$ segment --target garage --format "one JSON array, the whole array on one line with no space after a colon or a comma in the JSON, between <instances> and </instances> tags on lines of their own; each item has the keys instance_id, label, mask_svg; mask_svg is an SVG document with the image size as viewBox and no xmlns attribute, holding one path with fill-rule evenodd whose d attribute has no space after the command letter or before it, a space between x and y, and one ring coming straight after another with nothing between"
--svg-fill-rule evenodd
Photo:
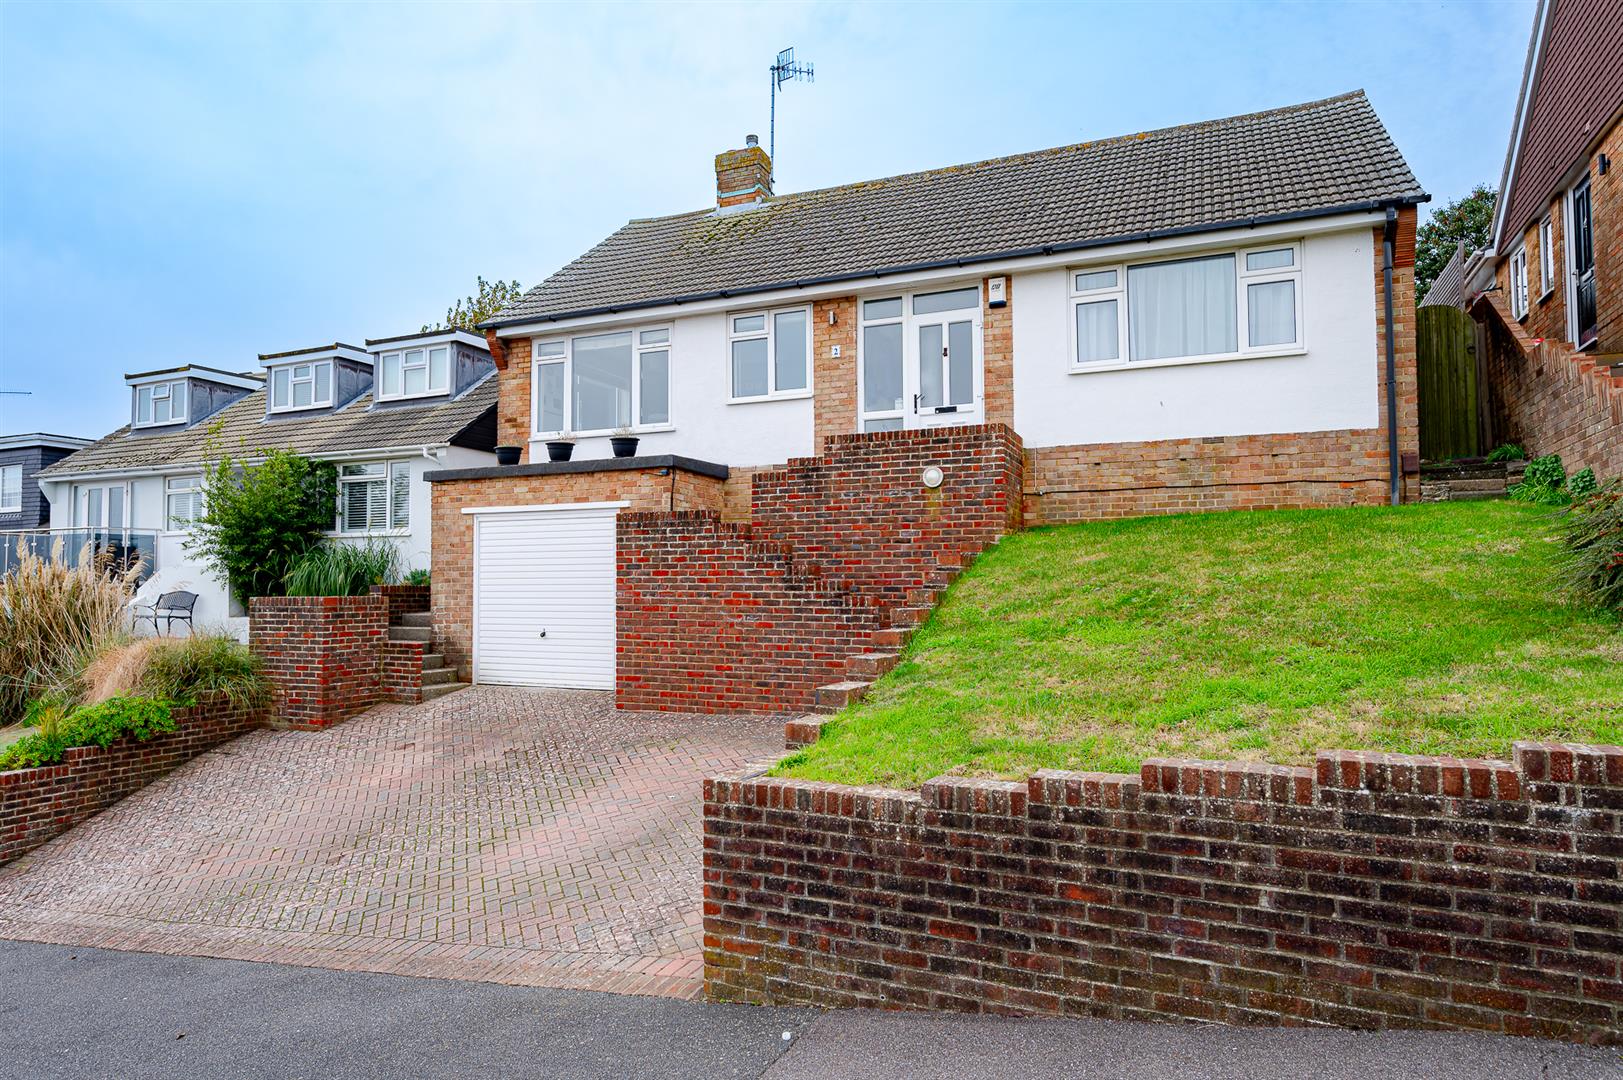
<instances>
[{"instance_id":1,"label":"garage","mask_svg":"<svg viewBox=\"0 0 1623 1080\"><path fill-rule=\"evenodd\" d=\"M614 690L616 645L616 517L624 502L465 509L474 519L473 601L473 673L475 683L546 686L602 690Z\"/></svg>"}]
</instances>

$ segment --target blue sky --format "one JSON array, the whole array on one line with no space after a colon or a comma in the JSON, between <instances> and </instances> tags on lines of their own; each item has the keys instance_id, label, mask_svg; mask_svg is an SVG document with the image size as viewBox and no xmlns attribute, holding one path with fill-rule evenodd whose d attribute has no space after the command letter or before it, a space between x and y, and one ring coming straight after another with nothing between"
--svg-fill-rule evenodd
<instances>
[{"instance_id":1,"label":"blue sky","mask_svg":"<svg viewBox=\"0 0 1623 1080\"><path fill-rule=\"evenodd\" d=\"M767 129L769 64L787 44L816 64L816 84L788 86L779 102L778 190L801 190L1311 100L1362 86L1436 203L1499 178L1534 4L1433 2L1402 4L746 4L741 6L0 4L0 389L33 391L30 397L0 395L0 433L41 430L98 437L122 423L128 408L121 374L189 362L250 370L258 353L407 332L435 319L482 274L534 284L628 219L694 209L712 201L711 156Z\"/></svg>"}]
</instances>

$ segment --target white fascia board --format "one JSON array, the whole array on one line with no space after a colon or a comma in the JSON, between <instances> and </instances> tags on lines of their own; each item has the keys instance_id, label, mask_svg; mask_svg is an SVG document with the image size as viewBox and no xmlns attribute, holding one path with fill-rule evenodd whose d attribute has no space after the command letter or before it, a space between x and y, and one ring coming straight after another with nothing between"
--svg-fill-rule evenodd
<instances>
[{"instance_id":1,"label":"white fascia board","mask_svg":"<svg viewBox=\"0 0 1623 1080\"><path fill-rule=\"evenodd\" d=\"M126 385L131 387L193 379L201 380L252 391L264 388L263 380L204 367L186 366L167 371L125 377Z\"/></svg>"},{"instance_id":2,"label":"white fascia board","mask_svg":"<svg viewBox=\"0 0 1623 1080\"><path fill-rule=\"evenodd\" d=\"M341 359L369 366L374 362L372 354L361 349L346 346L338 347L319 348L292 354L260 357L261 366L266 370L332 359Z\"/></svg>"},{"instance_id":3,"label":"white fascia board","mask_svg":"<svg viewBox=\"0 0 1623 1080\"><path fill-rule=\"evenodd\" d=\"M1543 45L1555 7L1546 0L1538 0L1522 83L1508 149L1496 200L1494 223L1491 238L1491 249L1497 257L1504 237L1505 217L1508 210L1510 188L1514 181L1516 168L1519 163L1519 153L1525 134L1535 94Z\"/></svg>"},{"instance_id":4,"label":"white fascia board","mask_svg":"<svg viewBox=\"0 0 1623 1080\"><path fill-rule=\"evenodd\" d=\"M433 331L422 334L396 338L382 339L368 339L366 343L370 354L374 355L385 352L392 352L407 348L413 348L425 345L456 342L487 351L489 347L486 339L463 330L457 329L446 331Z\"/></svg>"},{"instance_id":5,"label":"white fascia board","mask_svg":"<svg viewBox=\"0 0 1623 1080\"><path fill-rule=\"evenodd\" d=\"M39 477L42 482L101 480L106 479L125 479L193 473L213 465L211 461L198 460L143 467L60 473ZM428 457L448 447L450 443L428 443L348 451L310 453L301 455L320 461L342 461ZM239 464L251 466L263 463L264 457L245 457L237 460Z\"/></svg>"},{"instance_id":6,"label":"white fascia board","mask_svg":"<svg viewBox=\"0 0 1623 1080\"><path fill-rule=\"evenodd\" d=\"M496 334L503 339L558 336L577 329L645 324L688 315L756 309L834 297L906 291L916 288L1044 269L1132 261L1150 254L1156 257L1181 252L1255 245L1277 239L1371 228L1385 223L1383 211L1364 211L1330 217L1310 218L1148 240L1135 240L1076 251L987 262L965 266L856 278L844 281L654 307L554 321L542 320L499 328Z\"/></svg>"},{"instance_id":7,"label":"white fascia board","mask_svg":"<svg viewBox=\"0 0 1623 1080\"><path fill-rule=\"evenodd\" d=\"M0 436L0 450L20 449L37 447L54 449L75 450L84 448L93 444L96 440L65 436L59 436L40 433L30 433L7 436Z\"/></svg>"}]
</instances>

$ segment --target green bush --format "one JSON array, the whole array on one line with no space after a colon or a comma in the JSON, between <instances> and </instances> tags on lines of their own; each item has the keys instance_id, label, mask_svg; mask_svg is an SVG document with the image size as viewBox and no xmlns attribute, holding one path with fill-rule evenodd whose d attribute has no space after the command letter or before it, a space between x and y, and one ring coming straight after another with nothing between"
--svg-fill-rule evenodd
<instances>
[{"instance_id":1,"label":"green bush","mask_svg":"<svg viewBox=\"0 0 1623 1080\"><path fill-rule=\"evenodd\" d=\"M282 595L283 581L292 566L336 525L336 470L332 464L316 461L288 451L272 450L256 465L246 466L224 457L205 471L203 515L198 519L186 547L229 582L233 595L244 604L252 597Z\"/></svg>"},{"instance_id":2,"label":"green bush","mask_svg":"<svg viewBox=\"0 0 1623 1080\"><path fill-rule=\"evenodd\" d=\"M152 697L184 704L195 704L201 696L220 694L237 707L254 707L264 704L268 698L269 687L261 672L259 661L248 649L231 637L215 634L200 635L166 641L154 647L147 655L145 668L140 677L140 689Z\"/></svg>"},{"instance_id":3,"label":"green bush","mask_svg":"<svg viewBox=\"0 0 1623 1080\"><path fill-rule=\"evenodd\" d=\"M429 586L431 582L430 570L422 568L415 568L408 571L402 580L402 584L417 586Z\"/></svg>"},{"instance_id":4,"label":"green bush","mask_svg":"<svg viewBox=\"0 0 1623 1080\"><path fill-rule=\"evenodd\" d=\"M40 729L0 751L0 771L51 765L60 761L68 749L83 746L107 747L122 737L144 742L160 734L174 731L176 727L170 703L157 699L123 695L61 716L58 706L50 706L40 712Z\"/></svg>"},{"instance_id":5,"label":"green bush","mask_svg":"<svg viewBox=\"0 0 1623 1080\"><path fill-rule=\"evenodd\" d=\"M1582 599L1623 616L1623 481L1613 479L1580 499L1566 512L1562 540L1567 553L1564 567L1570 586Z\"/></svg>"},{"instance_id":6,"label":"green bush","mask_svg":"<svg viewBox=\"0 0 1623 1080\"><path fill-rule=\"evenodd\" d=\"M370 539L363 544L329 541L308 551L290 568L283 582L285 593L290 596L357 596L367 594L372 586L397 583L401 575L401 559L397 546L388 540Z\"/></svg>"},{"instance_id":7,"label":"green bush","mask_svg":"<svg viewBox=\"0 0 1623 1080\"><path fill-rule=\"evenodd\" d=\"M1565 505L1570 501L1566 488L1566 472L1559 455L1549 454L1534 459L1527 464L1522 481L1509 490L1510 497L1518 501L1544 505Z\"/></svg>"},{"instance_id":8,"label":"green bush","mask_svg":"<svg viewBox=\"0 0 1623 1080\"><path fill-rule=\"evenodd\" d=\"M1592 468L1587 467L1567 478L1566 489L1568 496L1574 501L1585 498L1599 490L1599 484Z\"/></svg>"},{"instance_id":9,"label":"green bush","mask_svg":"<svg viewBox=\"0 0 1623 1080\"><path fill-rule=\"evenodd\" d=\"M1526 452L1521 446L1511 443L1499 445L1487 455L1485 460L1490 463L1526 460Z\"/></svg>"}]
</instances>

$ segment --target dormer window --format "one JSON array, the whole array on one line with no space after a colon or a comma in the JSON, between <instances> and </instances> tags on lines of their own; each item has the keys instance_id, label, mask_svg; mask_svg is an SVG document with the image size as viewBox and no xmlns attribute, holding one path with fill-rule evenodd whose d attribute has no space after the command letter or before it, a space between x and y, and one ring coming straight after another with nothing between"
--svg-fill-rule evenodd
<instances>
[{"instance_id":1,"label":"dormer window","mask_svg":"<svg viewBox=\"0 0 1623 1080\"><path fill-rule=\"evenodd\" d=\"M185 422L187 418L187 384L185 379L140 385L135 388L135 402L134 427L159 426Z\"/></svg>"},{"instance_id":2,"label":"dormer window","mask_svg":"<svg viewBox=\"0 0 1623 1080\"><path fill-rule=\"evenodd\" d=\"M450 348L447 344L382 353L379 358L382 376L379 385L378 400L383 401L442 395L448 393L450 377Z\"/></svg>"},{"instance_id":3,"label":"dormer window","mask_svg":"<svg viewBox=\"0 0 1623 1080\"><path fill-rule=\"evenodd\" d=\"M271 372L271 412L281 412L331 406L333 399L332 361L319 361L309 363L289 365L276 368Z\"/></svg>"}]
</instances>

